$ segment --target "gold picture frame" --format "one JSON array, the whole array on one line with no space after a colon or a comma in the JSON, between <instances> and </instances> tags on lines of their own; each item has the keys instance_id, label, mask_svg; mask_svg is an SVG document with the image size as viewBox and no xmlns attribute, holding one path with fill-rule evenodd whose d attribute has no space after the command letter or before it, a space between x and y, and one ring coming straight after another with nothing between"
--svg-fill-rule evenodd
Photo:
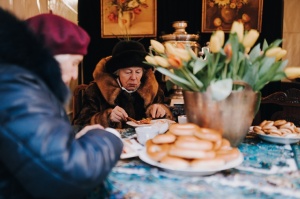
<instances>
[{"instance_id":1,"label":"gold picture frame","mask_svg":"<svg viewBox=\"0 0 300 199\"><path fill-rule=\"evenodd\" d=\"M156 0L142 0L138 1L128 0L123 0L123 3L119 0L101 0L101 38L112 38L128 36L129 37L156 37L157 33L157 4Z\"/></svg>"},{"instance_id":2,"label":"gold picture frame","mask_svg":"<svg viewBox=\"0 0 300 199\"><path fill-rule=\"evenodd\" d=\"M202 32L212 32L218 30L222 30L225 32L229 32L231 28L233 21L242 21L244 24L245 30L255 29L261 32L262 14L263 4L263 0L239 1L227 1L229 2L222 1L206 0L202 0Z\"/></svg>"}]
</instances>

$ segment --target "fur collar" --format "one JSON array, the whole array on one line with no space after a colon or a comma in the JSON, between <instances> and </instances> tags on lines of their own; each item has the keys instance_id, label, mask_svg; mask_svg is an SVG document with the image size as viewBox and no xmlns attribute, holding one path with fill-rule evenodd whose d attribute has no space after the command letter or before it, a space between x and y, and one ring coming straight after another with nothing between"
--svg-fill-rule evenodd
<instances>
[{"instance_id":1,"label":"fur collar","mask_svg":"<svg viewBox=\"0 0 300 199\"><path fill-rule=\"evenodd\" d=\"M35 35L30 31L25 22L21 21L12 14L0 8L0 67L4 64L13 64L26 69L34 74L44 81L49 88L60 101L64 103L68 98L69 90L67 86L63 83L60 70L59 65L48 50L43 46L41 41L39 41Z\"/></svg>"},{"instance_id":2,"label":"fur collar","mask_svg":"<svg viewBox=\"0 0 300 199\"><path fill-rule=\"evenodd\" d=\"M114 102L117 97L121 91L121 89L118 84L115 78L110 74L105 71L105 63L112 57L108 57L101 59L97 65L93 73L93 76L96 83L101 92L105 99L110 105L114 105ZM144 75L141 85L137 91L136 91L144 100L144 106L146 107L153 103L154 99L156 96L158 92L159 86L158 88L158 83L152 70L153 69L148 69Z\"/></svg>"}]
</instances>

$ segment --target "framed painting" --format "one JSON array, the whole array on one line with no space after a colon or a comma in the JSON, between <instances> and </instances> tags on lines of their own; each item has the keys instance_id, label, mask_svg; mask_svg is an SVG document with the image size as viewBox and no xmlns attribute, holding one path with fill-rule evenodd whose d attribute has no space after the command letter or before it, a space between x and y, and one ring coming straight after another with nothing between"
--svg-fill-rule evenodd
<instances>
[{"instance_id":1,"label":"framed painting","mask_svg":"<svg viewBox=\"0 0 300 199\"><path fill-rule=\"evenodd\" d=\"M156 29L157 25L157 17L156 0L101 0L101 36L103 38L107 38L126 37L124 36L133 37L156 37L157 31Z\"/></svg>"},{"instance_id":2,"label":"framed painting","mask_svg":"<svg viewBox=\"0 0 300 199\"><path fill-rule=\"evenodd\" d=\"M244 25L245 30L255 29L261 32L261 31L263 1L264 0L202 0L202 32L212 32L218 30L222 30L225 32L229 32L231 28L232 23L235 21L242 21Z\"/></svg>"}]
</instances>

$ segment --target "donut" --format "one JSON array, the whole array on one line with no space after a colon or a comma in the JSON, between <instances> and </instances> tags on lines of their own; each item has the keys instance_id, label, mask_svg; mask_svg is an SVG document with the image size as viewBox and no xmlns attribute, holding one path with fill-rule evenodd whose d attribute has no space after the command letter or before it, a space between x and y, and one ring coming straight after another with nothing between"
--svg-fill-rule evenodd
<instances>
[{"instance_id":1,"label":"donut","mask_svg":"<svg viewBox=\"0 0 300 199\"><path fill-rule=\"evenodd\" d=\"M278 130L280 131L282 135L294 133L289 129L283 128Z\"/></svg>"},{"instance_id":2,"label":"donut","mask_svg":"<svg viewBox=\"0 0 300 199\"><path fill-rule=\"evenodd\" d=\"M198 138L193 135L188 135L186 136L179 136L178 135L177 140L187 141L190 142L197 141L200 139Z\"/></svg>"},{"instance_id":3,"label":"donut","mask_svg":"<svg viewBox=\"0 0 300 199\"><path fill-rule=\"evenodd\" d=\"M200 127L197 125L193 123L187 123L183 124L175 123L177 124L172 124L169 129L169 131L175 135L180 136L194 135L194 131L195 132L200 130Z\"/></svg>"},{"instance_id":4,"label":"donut","mask_svg":"<svg viewBox=\"0 0 300 199\"><path fill-rule=\"evenodd\" d=\"M167 144L162 144L158 145L153 143L152 140L148 140L146 143L146 151L148 155L151 159L155 161L159 161L168 154L168 153L170 146Z\"/></svg>"},{"instance_id":5,"label":"donut","mask_svg":"<svg viewBox=\"0 0 300 199\"><path fill-rule=\"evenodd\" d=\"M274 125L274 121L265 121L267 122L263 121L264 125L259 125L263 128L265 128L270 127ZM264 124L264 122L265 122L265 123Z\"/></svg>"},{"instance_id":6,"label":"donut","mask_svg":"<svg viewBox=\"0 0 300 199\"><path fill-rule=\"evenodd\" d=\"M161 163L167 165L168 165L177 169L181 169L188 168L190 165L189 161L182 158L172 156L166 155L168 156L163 157L160 162Z\"/></svg>"},{"instance_id":7,"label":"donut","mask_svg":"<svg viewBox=\"0 0 300 199\"><path fill-rule=\"evenodd\" d=\"M276 126L272 126L266 125L267 126L263 126L262 129L263 131L270 130L277 130L277 127Z\"/></svg>"},{"instance_id":8,"label":"donut","mask_svg":"<svg viewBox=\"0 0 300 199\"><path fill-rule=\"evenodd\" d=\"M207 128L200 128L200 130L199 131L195 131L194 134L197 137L204 140L208 140L211 141L216 142L222 139L221 133L218 131L213 129Z\"/></svg>"},{"instance_id":9,"label":"donut","mask_svg":"<svg viewBox=\"0 0 300 199\"><path fill-rule=\"evenodd\" d=\"M170 150L169 151L169 155L173 156L178 157L189 159L211 159L215 157L216 155L215 151L210 151L198 150L188 149L180 148L175 146L171 146Z\"/></svg>"},{"instance_id":10,"label":"donut","mask_svg":"<svg viewBox=\"0 0 300 199\"><path fill-rule=\"evenodd\" d=\"M153 143L156 144L163 144L172 143L176 140L176 136L172 134L158 134L160 135L156 135L152 140Z\"/></svg>"},{"instance_id":11,"label":"donut","mask_svg":"<svg viewBox=\"0 0 300 199\"><path fill-rule=\"evenodd\" d=\"M277 120L274 122L274 126L280 126L285 124L288 122L285 120Z\"/></svg>"},{"instance_id":12,"label":"donut","mask_svg":"<svg viewBox=\"0 0 300 199\"><path fill-rule=\"evenodd\" d=\"M262 127L269 121L267 120L263 120L265 121L261 122L259 126Z\"/></svg>"},{"instance_id":13,"label":"donut","mask_svg":"<svg viewBox=\"0 0 300 199\"><path fill-rule=\"evenodd\" d=\"M218 150L224 150L231 149L231 145L229 141L227 139L223 138L222 139L221 145L219 149L215 149Z\"/></svg>"},{"instance_id":14,"label":"donut","mask_svg":"<svg viewBox=\"0 0 300 199\"><path fill-rule=\"evenodd\" d=\"M280 136L281 134L282 136L282 132L280 130L276 129L271 129L269 130L265 130L266 134L274 135L275 134Z\"/></svg>"},{"instance_id":15,"label":"donut","mask_svg":"<svg viewBox=\"0 0 300 199\"><path fill-rule=\"evenodd\" d=\"M280 126L279 125L279 129L290 129L293 133L294 131L295 125L293 123L289 122L288 122L284 124Z\"/></svg>"},{"instance_id":16,"label":"donut","mask_svg":"<svg viewBox=\"0 0 300 199\"><path fill-rule=\"evenodd\" d=\"M263 131L261 126L254 126L253 129L254 132L262 134L265 134L264 131Z\"/></svg>"},{"instance_id":17,"label":"donut","mask_svg":"<svg viewBox=\"0 0 300 199\"><path fill-rule=\"evenodd\" d=\"M223 159L217 158L213 158L215 159L196 159L192 160L190 164L192 168L198 168L196 169L203 168L215 168L223 166L225 164L225 160Z\"/></svg>"},{"instance_id":18,"label":"donut","mask_svg":"<svg viewBox=\"0 0 300 199\"><path fill-rule=\"evenodd\" d=\"M174 144L174 146L185 149L202 150L212 150L214 145L213 144L212 142L206 140L202 140L195 138L197 139L193 141L189 141L182 139L178 139Z\"/></svg>"},{"instance_id":19,"label":"donut","mask_svg":"<svg viewBox=\"0 0 300 199\"><path fill-rule=\"evenodd\" d=\"M222 150L216 151L216 156L217 160L219 158L225 160L225 162L228 162L235 159L239 157L240 153L238 149L236 148L230 148L232 149Z\"/></svg>"},{"instance_id":20,"label":"donut","mask_svg":"<svg viewBox=\"0 0 300 199\"><path fill-rule=\"evenodd\" d=\"M213 150L219 150L222 144L222 139L218 140L219 141L214 142Z\"/></svg>"}]
</instances>

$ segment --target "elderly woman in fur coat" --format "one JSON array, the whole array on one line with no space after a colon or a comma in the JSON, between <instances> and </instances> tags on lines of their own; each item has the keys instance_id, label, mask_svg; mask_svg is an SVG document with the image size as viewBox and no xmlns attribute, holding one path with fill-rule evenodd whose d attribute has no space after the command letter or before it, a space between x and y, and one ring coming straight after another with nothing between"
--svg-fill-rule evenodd
<instances>
[{"instance_id":1,"label":"elderly woman in fur coat","mask_svg":"<svg viewBox=\"0 0 300 199\"><path fill-rule=\"evenodd\" d=\"M128 116L137 120L140 120L147 117L156 118L164 118L173 119L172 113L164 103L164 94L155 77L152 67L142 62L147 54L143 45L137 41L129 40L121 40L113 49L112 56L100 60L95 69L93 74L94 80L85 91L85 94L83 100L83 107L79 114L74 119L74 124L83 126L89 124L100 124L106 127L123 128L125 127Z\"/></svg>"}]
</instances>

